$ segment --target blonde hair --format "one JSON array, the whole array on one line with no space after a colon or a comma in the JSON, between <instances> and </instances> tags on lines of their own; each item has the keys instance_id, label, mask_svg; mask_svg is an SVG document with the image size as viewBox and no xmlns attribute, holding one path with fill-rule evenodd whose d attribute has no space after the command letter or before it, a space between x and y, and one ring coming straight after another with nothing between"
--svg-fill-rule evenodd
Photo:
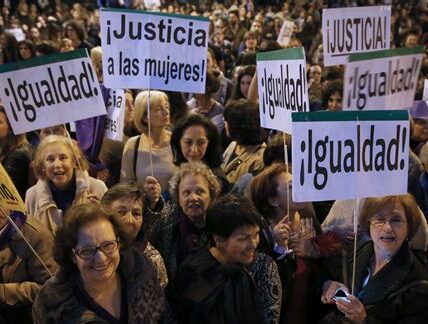
<instances>
[{"instance_id":1,"label":"blonde hair","mask_svg":"<svg viewBox=\"0 0 428 324\"><path fill-rule=\"evenodd\" d=\"M98 46L91 49L90 56L92 63L98 79L101 80L102 80L103 69L102 66L102 48L99 46Z\"/></svg>"},{"instance_id":2,"label":"blonde hair","mask_svg":"<svg viewBox=\"0 0 428 324\"><path fill-rule=\"evenodd\" d=\"M146 131L148 127L147 114L147 106L149 98L149 90L145 90L137 94L134 103L134 123L138 131L142 132ZM161 105L162 101L166 101L169 104L168 96L164 92L160 91L154 91L150 90L150 106L153 107L159 105Z\"/></svg>"},{"instance_id":3,"label":"blonde hair","mask_svg":"<svg viewBox=\"0 0 428 324\"><path fill-rule=\"evenodd\" d=\"M45 178L44 164L45 154L46 149L55 144L59 144L66 148L74 160L76 164L78 160L83 172L84 171L88 170L88 163L80 149L77 144L71 141L67 138L62 136L54 135L49 135L40 143L35 153L34 160L34 170L36 178L41 179Z\"/></svg>"}]
</instances>

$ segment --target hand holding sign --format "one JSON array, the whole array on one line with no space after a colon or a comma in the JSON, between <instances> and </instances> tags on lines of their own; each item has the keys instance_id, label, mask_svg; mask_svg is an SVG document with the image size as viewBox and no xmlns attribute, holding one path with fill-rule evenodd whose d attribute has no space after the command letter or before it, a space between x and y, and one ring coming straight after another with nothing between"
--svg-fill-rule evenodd
<instances>
[{"instance_id":1,"label":"hand holding sign","mask_svg":"<svg viewBox=\"0 0 428 324\"><path fill-rule=\"evenodd\" d=\"M284 248L288 248L288 244L287 244L290 231L289 220L289 218L287 214L280 222L274 226L273 230L274 236L278 245Z\"/></svg>"}]
</instances>

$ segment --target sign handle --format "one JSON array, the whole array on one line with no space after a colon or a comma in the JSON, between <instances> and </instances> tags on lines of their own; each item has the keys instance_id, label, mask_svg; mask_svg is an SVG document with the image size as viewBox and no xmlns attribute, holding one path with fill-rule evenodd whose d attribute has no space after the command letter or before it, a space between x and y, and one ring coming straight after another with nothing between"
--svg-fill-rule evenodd
<instances>
[{"instance_id":1,"label":"sign handle","mask_svg":"<svg viewBox=\"0 0 428 324\"><path fill-rule=\"evenodd\" d=\"M289 172L289 166L288 153L286 141L285 132L283 132L284 153L284 155L286 170L287 175ZM289 219L291 219L290 214L290 199L289 186L289 182L288 178L286 178L287 190L287 214L289 217Z\"/></svg>"},{"instance_id":2,"label":"sign handle","mask_svg":"<svg viewBox=\"0 0 428 324\"><path fill-rule=\"evenodd\" d=\"M360 200L358 197L355 201L353 217L354 217L353 222L354 239L353 250L353 260L352 277L351 290L351 294L354 295L355 281L356 261L357 238L358 221L359 217Z\"/></svg>"},{"instance_id":3,"label":"sign handle","mask_svg":"<svg viewBox=\"0 0 428 324\"><path fill-rule=\"evenodd\" d=\"M12 219L5 211L3 208L0 208L2 213L7 217L9 222L15 229L20 235L33 253L37 258L50 276L53 277L54 277L53 273L52 273L43 261L39 255L34 249L26 238L22 232Z\"/></svg>"},{"instance_id":4,"label":"sign handle","mask_svg":"<svg viewBox=\"0 0 428 324\"><path fill-rule=\"evenodd\" d=\"M152 178L154 176L153 167L152 148L151 128L151 118L150 99L150 87L148 90L147 113L148 119L148 128L149 146L149 150L150 166L150 170Z\"/></svg>"}]
</instances>

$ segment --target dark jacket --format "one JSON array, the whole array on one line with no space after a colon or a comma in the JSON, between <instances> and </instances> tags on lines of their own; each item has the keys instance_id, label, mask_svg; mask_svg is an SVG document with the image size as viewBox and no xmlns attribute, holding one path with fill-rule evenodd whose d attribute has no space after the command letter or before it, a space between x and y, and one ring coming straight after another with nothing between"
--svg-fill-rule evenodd
<instances>
[{"instance_id":1,"label":"dark jacket","mask_svg":"<svg viewBox=\"0 0 428 324\"><path fill-rule=\"evenodd\" d=\"M127 300L121 302L126 302L128 306L128 323L158 323L162 316L165 308L164 294L154 271L146 259L138 250L132 248L122 252L119 267L126 289ZM33 305L33 318L35 323L59 323L63 324L72 323L106 323L93 312L81 305L77 299L73 289L70 274L61 270L56 276L47 282L42 288Z\"/></svg>"}]
</instances>

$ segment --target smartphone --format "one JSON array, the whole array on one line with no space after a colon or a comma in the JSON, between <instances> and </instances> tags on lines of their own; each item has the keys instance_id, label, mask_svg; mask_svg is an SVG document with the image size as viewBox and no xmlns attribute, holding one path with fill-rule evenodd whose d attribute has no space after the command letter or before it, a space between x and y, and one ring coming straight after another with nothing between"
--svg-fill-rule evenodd
<instances>
[{"instance_id":1,"label":"smartphone","mask_svg":"<svg viewBox=\"0 0 428 324\"><path fill-rule=\"evenodd\" d=\"M340 300L344 301L348 303L350 303L349 299L346 297L350 294L346 292L346 291L341 288L338 288L335 293L335 296L333 298L334 301Z\"/></svg>"}]
</instances>

